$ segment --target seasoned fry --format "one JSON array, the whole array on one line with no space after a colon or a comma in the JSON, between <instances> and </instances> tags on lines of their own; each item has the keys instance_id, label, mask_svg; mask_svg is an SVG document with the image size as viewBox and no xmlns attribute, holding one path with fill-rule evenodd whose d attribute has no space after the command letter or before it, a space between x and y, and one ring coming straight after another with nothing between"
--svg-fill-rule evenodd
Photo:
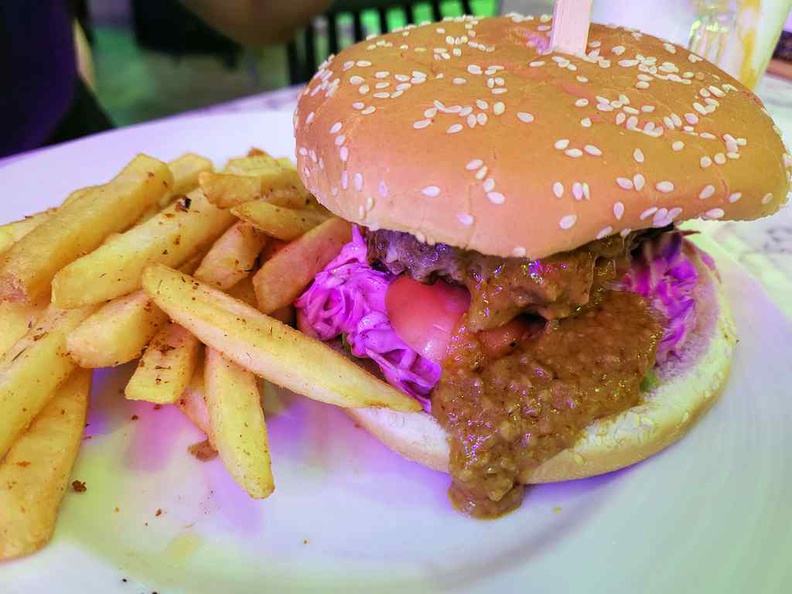
<instances>
[{"instance_id":1,"label":"seasoned fry","mask_svg":"<svg viewBox=\"0 0 792 594\"><path fill-rule=\"evenodd\" d=\"M215 350L207 347L205 363L205 397L210 423L214 436L214 444L229 474L253 498L260 499L268 497L275 490L272 474L268 438L257 378L254 374L228 360Z\"/></svg>"},{"instance_id":2,"label":"seasoned fry","mask_svg":"<svg viewBox=\"0 0 792 594\"><path fill-rule=\"evenodd\" d=\"M236 284L226 292L234 298L243 302L252 307L257 307L255 292L251 278L247 277Z\"/></svg>"},{"instance_id":3,"label":"seasoned fry","mask_svg":"<svg viewBox=\"0 0 792 594\"><path fill-rule=\"evenodd\" d=\"M0 302L0 356L13 346L15 343L27 333L31 326L44 310L46 304L42 303L38 304L31 304L12 302Z\"/></svg>"},{"instance_id":4,"label":"seasoned fry","mask_svg":"<svg viewBox=\"0 0 792 594\"><path fill-rule=\"evenodd\" d=\"M73 307L102 302L132 292L140 287L140 276L147 263L158 262L178 266L195 254L207 247L236 220L229 212L219 210L207 202L200 190L195 190L189 197L178 200L145 223L135 227L103 245L91 253L71 263L56 274L52 283L52 301L60 307Z\"/></svg>"},{"instance_id":5,"label":"seasoned fry","mask_svg":"<svg viewBox=\"0 0 792 594\"><path fill-rule=\"evenodd\" d=\"M83 321L67 338L67 346L70 356L82 367L89 368L112 367L128 362L140 356L148 343L156 333L168 320L167 315L158 308L144 291L139 290L130 294L114 299Z\"/></svg>"},{"instance_id":6,"label":"seasoned fry","mask_svg":"<svg viewBox=\"0 0 792 594\"><path fill-rule=\"evenodd\" d=\"M331 260L336 257L342 248L351 238L351 228L348 222L338 218L333 218L328 220L286 246L264 263L253 279L260 311L270 313L292 303L298 297L314 278Z\"/></svg>"},{"instance_id":7,"label":"seasoned fry","mask_svg":"<svg viewBox=\"0 0 792 594\"><path fill-rule=\"evenodd\" d=\"M175 404L195 426L203 432L212 446L216 448L214 444L214 435L210 426L209 415L205 399L204 386L204 365L202 361L199 361L189 384Z\"/></svg>"},{"instance_id":8,"label":"seasoned fry","mask_svg":"<svg viewBox=\"0 0 792 594\"><path fill-rule=\"evenodd\" d=\"M80 256L98 247L109 234L126 229L138 219L142 213L168 191L172 183L172 176L166 164L145 155L138 155L122 172L106 185L87 191L84 195L61 207L40 225L22 238L0 258L0 300L25 301L32 302L46 293L56 272ZM81 291L88 287L80 286Z\"/></svg>"},{"instance_id":9,"label":"seasoned fry","mask_svg":"<svg viewBox=\"0 0 792 594\"><path fill-rule=\"evenodd\" d=\"M0 464L0 560L20 557L40 549L48 543L53 533L58 512L83 435L91 381L91 372L77 369L63 384L21 437L17 441Z\"/></svg>"},{"instance_id":10,"label":"seasoned fry","mask_svg":"<svg viewBox=\"0 0 792 594\"><path fill-rule=\"evenodd\" d=\"M208 171L212 171L213 165L211 161L205 157L192 153L187 153L169 163L169 167L173 175L173 181L172 194L176 196L189 193L198 187L198 179L200 174ZM160 205L164 207L165 203Z\"/></svg>"},{"instance_id":11,"label":"seasoned fry","mask_svg":"<svg viewBox=\"0 0 792 594\"><path fill-rule=\"evenodd\" d=\"M0 255L4 253L23 237L40 225L52 215L57 210L53 208L38 213L17 221L0 226Z\"/></svg>"},{"instance_id":12,"label":"seasoned fry","mask_svg":"<svg viewBox=\"0 0 792 594\"><path fill-rule=\"evenodd\" d=\"M160 265L152 265L143 274L143 287L171 318L189 330L205 344L216 349L233 362L274 383L316 400L344 407L384 407L400 411L416 411L421 408L418 402L368 373L326 345L299 332L239 301L190 277Z\"/></svg>"},{"instance_id":13,"label":"seasoned fry","mask_svg":"<svg viewBox=\"0 0 792 594\"><path fill-rule=\"evenodd\" d=\"M67 205L81 198L86 195L90 192L97 189L102 186L96 185L82 188L72 191L66 198L63 202L61 206Z\"/></svg>"},{"instance_id":14,"label":"seasoned fry","mask_svg":"<svg viewBox=\"0 0 792 594\"><path fill-rule=\"evenodd\" d=\"M27 333L0 358L0 445L0 459L4 456L13 443L52 397L57 386L74 371L76 365L66 351L66 336L93 312L93 307L70 310L60 310L50 305Z\"/></svg>"},{"instance_id":15,"label":"seasoned fry","mask_svg":"<svg viewBox=\"0 0 792 594\"><path fill-rule=\"evenodd\" d=\"M162 328L150 342L139 362L135 372L127 384L125 391L126 398L130 400L141 400L162 404L175 402L182 394L189 383L198 360L200 345L199 341L180 325L171 323Z\"/></svg>"},{"instance_id":16,"label":"seasoned fry","mask_svg":"<svg viewBox=\"0 0 792 594\"><path fill-rule=\"evenodd\" d=\"M315 227L328 218L324 213L310 209L292 209L276 206L264 201L254 201L244 203L232 209L232 213L239 218L253 225L267 235L285 241L291 241L304 234Z\"/></svg>"},{"instance_id":17,"label":"seasoned fry","mask_svg":"<svg viewBox=\"0 0 792 594\"><path fill-rule=\"evenodd\" d=\"M302 208L317 203L301 182L294 166L288 159L275 159L265 154L229 160L223 173L204 173L200 175L199 182L209 201L221 208L229 208L246 202L261 199L276 205L292 208Z\"/></svg>"},{"instance_id":18,"label":"seasoned fry","mask_svg":"<svg viewBox=\"0 0 792 594\"><path fill-rule=\"evenodd\" d=\"M254 270L257 258L267 241L266 235L248 223L240 221L229 228L214 244L207 254L194 275L223 290L227 290L249 275Z\"/></svg>"}]
</instances>

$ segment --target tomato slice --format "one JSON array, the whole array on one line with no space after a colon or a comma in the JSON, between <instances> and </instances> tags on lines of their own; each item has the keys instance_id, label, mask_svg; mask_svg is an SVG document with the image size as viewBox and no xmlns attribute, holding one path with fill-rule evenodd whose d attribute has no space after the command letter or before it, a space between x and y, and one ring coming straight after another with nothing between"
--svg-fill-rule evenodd
<instances>
[{"instance_id":1,"label":"tomato slice","mask_svg":"<svg viewBox=\"0 0 792 594\"><path fill-rule=\"evenodd\" d=\"M389 285L385 299L387 314L396 333L406 344L429 360L439 363L444 359L450 339L463 315L469 308L470 298L467 290L441 281L431 285L425 285L403 275Z\"/></svg>"}]
</instances>

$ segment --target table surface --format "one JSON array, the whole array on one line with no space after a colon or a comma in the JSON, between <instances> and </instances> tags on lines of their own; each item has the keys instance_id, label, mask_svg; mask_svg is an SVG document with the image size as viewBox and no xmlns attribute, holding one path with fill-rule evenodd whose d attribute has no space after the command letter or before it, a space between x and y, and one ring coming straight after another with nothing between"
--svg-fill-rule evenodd
<instances>
[{"instance_id":1,"label":"table surface","mask_svg":"<svg viewBox=\"0 0 792 594\"><path fill-rule=\"evenodd\" d=\"M761 282L770 296L786 315L792 318L792 207L788 204L776 215L762 220L746 222L697 221L691 225L708 233ZM203 114L266 111L293 111L301 87L291 87L255 95L174 116L174 118ZM781 130L787 147L792 147L792 82L767 75L762 81L757 92ZM34 152L0 161L1 165L34 153Z\"/></svg>"}]
</instances>

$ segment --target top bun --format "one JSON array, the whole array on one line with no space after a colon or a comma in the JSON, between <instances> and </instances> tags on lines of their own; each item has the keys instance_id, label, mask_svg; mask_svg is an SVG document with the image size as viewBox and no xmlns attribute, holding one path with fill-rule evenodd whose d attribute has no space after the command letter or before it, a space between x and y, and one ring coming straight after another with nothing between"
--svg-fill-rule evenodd
<instances>
[{"instance_id":1,"label":"top bun","mask_svg":"<svg viewBox=\"0 0 792 594\"><path fill-rule=\"evenodd\" d=\"M323 64L301 95L295 117L298 169L305 184L333 213L365 227L406 231L429 243L441 242L491 255L538 258L577 247L598 237L700 217L712 219L753 219L774 213L787 199L791 161L771 119L756 95L717 67L681 47L630 29L591 25L587 55L576 56L548 51L552 18L510 16L494 18L461 17L401 30L349 47Z\"/></svg>"}]
</instances>

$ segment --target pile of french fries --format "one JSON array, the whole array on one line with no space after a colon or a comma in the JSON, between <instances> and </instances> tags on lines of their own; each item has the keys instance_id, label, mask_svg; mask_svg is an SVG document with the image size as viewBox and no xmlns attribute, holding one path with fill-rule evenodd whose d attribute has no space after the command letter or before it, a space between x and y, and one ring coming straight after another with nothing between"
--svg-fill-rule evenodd
<instances>
[{"instance_id":1,"label":"pile of french fries","mask_svg":"<svg viewBox=\"0 0 792 594\"><path fill-rule=\"evenodd\" d=\"M58 207L0 227L0 560L31 553L48 543L83 435L91 382L91 370L140 360L125 390L126 399L178 406L203 433L235 481L253 498L265 498L275 491L259 377L316 400L344 407L386 407L400 411L417 411L420 405L324 345L294 329L293 301L351 237L351 225L327 212L303 187L292 162L253 148L247 156L230 160L219 173L206 158L189 153L167 164L144 154L136 157L109 182L75 191Z\"/></svg>"}]
</instances>

